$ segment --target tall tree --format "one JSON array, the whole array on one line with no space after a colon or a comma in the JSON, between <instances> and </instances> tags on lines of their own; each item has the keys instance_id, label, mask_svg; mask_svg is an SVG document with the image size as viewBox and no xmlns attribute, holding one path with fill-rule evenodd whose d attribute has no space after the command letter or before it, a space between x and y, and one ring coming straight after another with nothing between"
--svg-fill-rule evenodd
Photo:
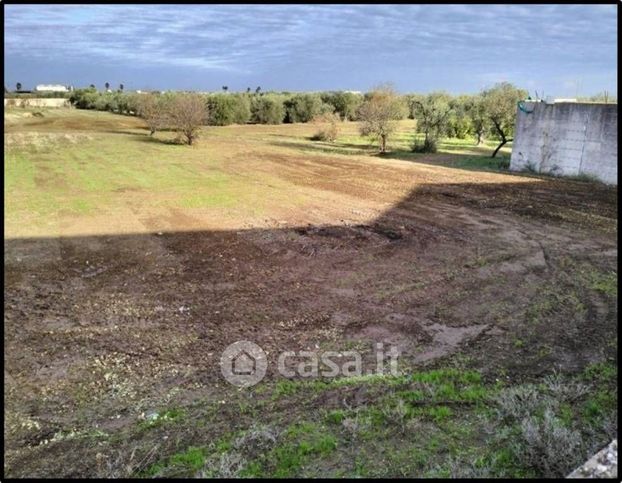
<instances>
[{"instance_id":1,"label":"tall tree","mask_svg":"<svg viewBox=\"0 0 622 483\"><path fill-rule=\"evenodd\" d=\"M476 137L476 145L479 145L483 142L485 133L489 131L490 122L486 112L483 96L479 95L474 95L467 103L466 108L466 113L470 120L472 132Z\"/></svg>"},{"instance_id":2,"label":"tall tree","mask_svg":"<svg viewBox=\"0 0 622 483\"><path fill-rule=\"evenodd\" d=\"M506 82L502 82L482 92L484 110L494 132L500 139L500 143L492 154L492 158L496 157L497 153L506 143L511 141L514 131L518 102L525 99L528 95L527 91L516 87L510 83Z\"/></svg>"},{"instance_id":3,"label":"tall tree","mask_svg":"<svg viewBox=\"0 0 622 483\"><path fill-rule=\"evenodd\" d=\"M122 92L124 89L124 85L122 82L119 86L119 90Z\"/></svg>"},{"instance_id":4,"label":"tall tree","mask_svg":"<svg viewBox=\"0 0 622 483\"><path fill-rule=\"evenodd\" d=\"M361 122L360 131L362 136L374 137L378 140L380 152L386 153L388 139L395 130L397 126L397 122L403 115L403 107L399 97L393 88L389 85L382 85L374 89L366 95L366 98L359 108L358 113L358 117Z\"/></svg>"},{"instance_id":5,"label":"tall tree","mask_svg":"<svg viewBox=\"0 0 622 483\"><path fill-rule=\"evenodd\" d=\"M108 81L107 83L106 81L105 86L106 91L108 91L110 87L110 85Z\"/></svg>"},{"instance_id":6,"label":"tall tree","mask_svg":"<svg viewBox=\"0 0 622 483\"><path fill-rule=\"evenodd\" d=\"M342 120L352 120L356 117L356 112L363 100L363 96L361 95L350 92L338 91L333 92L327 92L322 94L322 99L325 103L330 104L341 117Z\"/></svg>"},{"instance_id":7,"label":"tall tree","mask_svg":"<svg viewBox=\"0 0 622 483\"><path fill-rule=\"evenodd\" d=\"M261 90L261 88L262 87L258 86L255 91L256 94L259 94Z\"/></svg>"},{"instance_id":8,"label":"tall tree","mask_svg":"<svg viewBox=\"0 0 622 483\"><path fill-rule=\"evenodd\" d=\"M188 145L192 145L198 134L200 127L207 122L208 116L207 106L203 97L193 92L188 94L179 94L174 97L169 112L169 117L172 127L184 137Z\"/></svg>"},{"instance_id":9,"label":"tall tree","mask_svg":"<svg viewBox=\"0 0 622 483\"><path fill-rule=\"evenodd\" d=\"M22 84L19 82L17 82L16 85L16 89L17 91L21 91L22 87Z\"/></svg>"},{"instance_id":10,"label":"tall tree","mask_svg":"<svg viewBox=\"0 0 622 483\"><path fill-rule=\"evenodd\" d=\"M430 141L438 139L447 124L449 114L453 111L450 102L450 96L443 92L435 92L414 100L414 114L417 121L417 130L424 132L425 138L424 145L429 145Z\"/></svg>"},{"instance_id":11,"label":"tall tree","mask_svg":"<svg viewBox=\"0 0 622 483\"><path fill-rule=\"evenodd\" d=\"M222 90L225 92L229 91L228 90L228 86L224 85L226 86L222 86Z\"/></svg>"}]
</instances>

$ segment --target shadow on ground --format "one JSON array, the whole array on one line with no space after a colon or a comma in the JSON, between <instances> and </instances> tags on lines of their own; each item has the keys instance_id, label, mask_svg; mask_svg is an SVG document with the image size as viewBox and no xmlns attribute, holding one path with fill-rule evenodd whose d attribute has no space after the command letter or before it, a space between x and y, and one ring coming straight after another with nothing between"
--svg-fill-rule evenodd
<instances>
[{"instance_id":1,"label":"shadow on ground","mask_svg":"<svg viewBox=\"0 0 622 483\"><path fill-rule=\"evenodd\" d=\"M458 356L492 380L503 375L520 381L550 372L552 367L573 373L615 351L617 305L610 274L616 270L617 189L549 180L518 183L424 185L370 224L291 227L226 231L205 231L5 240L5 410L47 423L37 429L6 434L6 448L12 451L50 439L58 428L86 422L90 427L111 430L135 420L134 408L160 405L165 397L219 396L223 382L218 363L222 350L233 341L252 340L269 353L269 379L274 379L276 358L282 350L360 349L365 361L372 360L372 342L396 346L406 367L439 366ZM95 474L94 449L84 448L62 456L41 446L37 458L13 456L4 469L11 476L45 474L82 476Z\"/></svg>"},{"instance_id":2,"label":"shadow on ground","mask_svg":"<svg viewBox=\"0 0 622 483\"><path fill-rule=\"evenodd\" d=\"M451 146L441 148L437 154L417 153L410 150L400 149L392 149L385 153L379 153L377 148L374 144L366 145L336 142L332 143L317 141L308 142L300 141L281 141L269 143L272 145L296 150L302 152L313 154L335 154L347 156L357 155L372 156L384 159L391 159L462 169L469 169L477 171L507 171L509 167L509 156L500 154L495 158L491 158L492 151L489 147L473 146L468 148L471 152L464 154L453 153Z\"/></svg>"}]
</instances>

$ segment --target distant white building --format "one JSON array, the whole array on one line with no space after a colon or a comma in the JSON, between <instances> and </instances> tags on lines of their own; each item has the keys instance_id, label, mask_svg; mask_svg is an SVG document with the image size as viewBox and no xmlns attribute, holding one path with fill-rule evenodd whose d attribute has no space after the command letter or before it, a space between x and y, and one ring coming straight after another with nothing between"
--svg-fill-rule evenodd
<instances>
[{"instance_id":1,"label":"distant white building","mask_svg":"<svg viewBox=\"0 0 622 483\"><path fill-rule=\"evenodd\" d=\"M56 84L40 84L35 87L35 92L69 92L73 90L72 86L68 86Z\"/></svg>"}]
</instances>

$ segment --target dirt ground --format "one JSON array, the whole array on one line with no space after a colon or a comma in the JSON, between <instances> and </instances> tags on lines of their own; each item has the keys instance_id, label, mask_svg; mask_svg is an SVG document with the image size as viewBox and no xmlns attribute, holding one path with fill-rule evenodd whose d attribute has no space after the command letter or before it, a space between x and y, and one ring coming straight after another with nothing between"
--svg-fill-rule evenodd
<instances>
[{"instance_id":1,"label":"dirt ground","mask_svg":"<svg viewBox=\"0 0 622 483\"><path fill-rule=\"evenodd\" d=\"M294 147L253 153L252 167L237 160L224 169L233 172L243 163L285 182L295 192L314 194L297 206L280 204L270 216L233 216L219 223L214 214L175 208L134 211L130 221L123 215L97 214L80 225L82 218L64 218L65 236L5 236L5 475L30 476L102 476L101 458L108 453L89 439L63 439L54 435L85 431L122 434L142 413L163 404L190 405L194 400L226 398L232 389L223 381L218 363L222 350L235 340L252 340L269 353L268 381L275 381L276 358L283 351L358 348L368 359L375 341L398 347L405 368L436 367L458 357L492 381L501 378L519 382L559 369L573 374L589 364L616 356L617 284L613 296L607 284L617 275L617 189L578 181L446 168L443 156L412 162L361 155L305 154ZM133 223L131 230L112 230L110 227ZM217 142L233 142L231 136Z\"/></svg>"}]
</instances>

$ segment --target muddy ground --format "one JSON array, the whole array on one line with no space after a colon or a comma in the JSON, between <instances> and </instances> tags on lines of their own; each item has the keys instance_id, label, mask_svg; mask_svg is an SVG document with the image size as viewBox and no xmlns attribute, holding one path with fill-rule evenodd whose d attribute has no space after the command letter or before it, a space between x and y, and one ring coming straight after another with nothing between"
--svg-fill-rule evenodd
<instances>
[{"instance_id":1,"label":"muddy ground","mask_svg":"<svg viewBox=\"0 0 622 483\"><path fill-rule=\"evenodd\" d=\"M145 234L15 238L5 239L5 472L6 476L108 476L114 457L130 446L131 436L98 444L89 439L58 438L59 434L99 431L121 435L151 408L225 399L234 390L223 381L218 363L222 350L233 341L251 340L266 350L270 362L266 382L277 380L276 358L282 350L358 349L367 361L373 360L372 343L382 342L400 349L400 364L410 369L440 366L457 357L489 379L531 380L556 368L571 373L616 355L617 285L613 294L609 287L617 269L617 190L593 183L505 176L496 180L492 174L472 172L451 183L451 175L425 163L397 169L377 159L365 165L347 158L272 156L265 166L295 187L323 190L314 207L283 212L259 226L228 230L207 230L189 214L165 212L167 230L156 229L154 219L144 218ZM392 203L395 191L407 192L398 203ZM318 224L316 214L321 211L324 222Z\"/></svg>"}]
</instances>

